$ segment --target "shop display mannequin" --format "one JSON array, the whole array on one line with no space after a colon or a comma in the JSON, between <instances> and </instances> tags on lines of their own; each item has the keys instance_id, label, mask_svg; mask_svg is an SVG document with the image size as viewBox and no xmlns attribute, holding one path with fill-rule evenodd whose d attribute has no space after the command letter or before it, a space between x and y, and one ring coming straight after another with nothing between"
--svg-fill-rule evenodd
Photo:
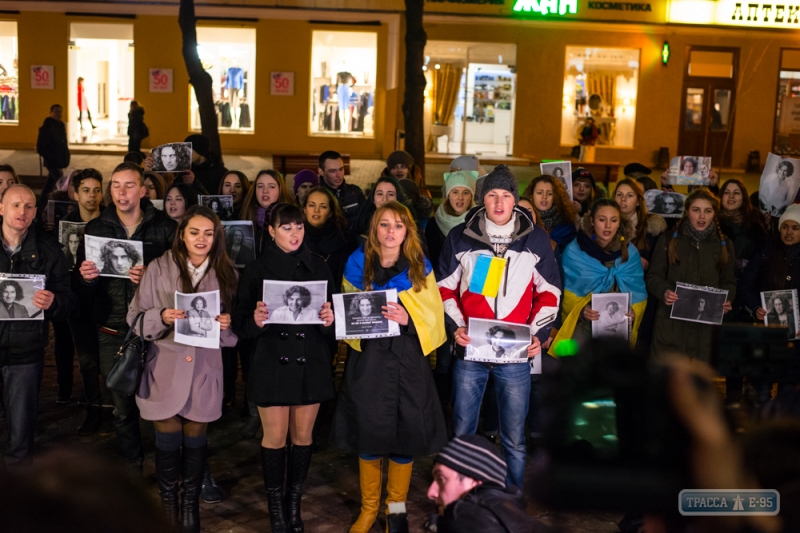
<instances>
[{"instance_id":1,"label":"shop display mannequin","mask_svg":"<svg viewBox=\"0 0 800 533\"><path fill-rule=\"evenodd\" d=\"M351 114L349 110L349 104L351 92L351 84L355 84L355 78L348 72L344 71L337 73L337 89L338 109L340 124L340 131L343 133L348 133L350 129L350 122Z\"/></svg>"},{"instance_id":2,"label":"shop display mannequin","mask_svg":"<svg viewBox=\"0 0 800 533\"><path fill-rule=\"evenodd\" d=\"M232 59L232 66L228 68L225 85L228 92L232 123L232 128L239 128L239 123L240 113L239 92L244 88L244 71L239 65L238 59Z\"/></svg>"}]
</instances>

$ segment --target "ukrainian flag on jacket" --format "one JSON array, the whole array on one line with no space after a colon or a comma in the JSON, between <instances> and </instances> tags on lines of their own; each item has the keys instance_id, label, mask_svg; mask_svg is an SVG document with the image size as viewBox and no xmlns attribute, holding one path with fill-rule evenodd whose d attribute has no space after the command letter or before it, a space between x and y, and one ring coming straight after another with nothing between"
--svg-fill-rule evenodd
<instances>
[{"instance_id":1,"label":"ukrainian flag on jacket","mask_svg":"<svg viewBox=\"0 0 800 533\"><path fill-rule=\"evenodd\" d=\"M396 289L398 293L398 298L413 322L423 353L427 355L431 353L446 341L446 336L444 324L444 308L430 262L425 258L425 270L427 286L418 292L413 289L412 283L408 275L408 266L383 285L379 285L373 281L372 286L369 290L381 290ZM348 293L364 291L364 264L365 258L363 246L351 255L345 266L342 287L343 292ZM355 349L361 351L359 339L346 341ZM402 255L400 261L408 261Z\"/></svg>"},{"instance_id":2,"label":"ukrainian flag on jacket","mask_svg":"<svg viewBox=\"0 0 800 533\"><path fill-rule=\"evenodd\" d=\"M585 233L579 231L579 236L567 246L562 257L564 273L563 323L549 351L550 355L555 355L555 348L559 341L572 338L583 308L591 303L592 293L607 293L616 288L614 292L629 293L631 306L635 314L631 335L631 344L635 345L639 326L643 317L647 300L647 293L644 280L644 273L638 251L632 243L628 245L628 260L624 263L619 253L610 269L593 254L584 250L600 249Z\"/></svg>"}]
</instances>

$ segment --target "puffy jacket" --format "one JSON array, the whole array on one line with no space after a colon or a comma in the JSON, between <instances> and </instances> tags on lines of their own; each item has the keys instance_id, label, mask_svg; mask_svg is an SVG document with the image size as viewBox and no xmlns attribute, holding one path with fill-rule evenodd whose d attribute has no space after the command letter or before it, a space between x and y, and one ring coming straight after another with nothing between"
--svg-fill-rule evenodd
<instances>
[{"instance_id":1,"label":"puffy jacket","mask_svg":"<svg viewBox=\"0 0 800 533\"><path fill-rule=\"evenodd\" d=\"M114 207L109 207L97 218L88 223L85 229L85 234L100 237L143 241L144 265L157 258L171 248L176 235L177 223L164 212L156 209L148 198L144 198L139 202L143 213L143 220L129 239ZM74 268L73 283L77 290L91 298L94 303L95 324L124 332L129 328L126 319L129 304L135 293L137 285L128 279L105 277L101 276L87 283L81 276L78 268ZM85 246L82 242L78 251L78 266L85 260Z\"/></svg>"},{"instance_id":2,"label":"puffy jacket","mask_svg":"<svg viewBox=\"0 0 800 533\"><path fill-rule=\"evenodd\" d=\"M356 231L360 207L366 200L365 196L362 190L359 186L347 183L343 180L342 185L337 189L331 188L322 178L319 183L331 192L337 200L346 218L351 231Z\"/></svg>"},{"instance_id":3,"label":"puffy jacket","mask_svg":"<svg viewBox=\"0 0 800 533\"><path fill-rule=\"evenodd\" d=\"M0 321L0 365L32 364L43 360L45 348L49 342L48 329L50 320L65 320L77 303L70 286L70 279L66 260L60 244L51 236L34 226L31 226L23 241L21 248L13 257L9 257L4 247L0 245L0 272L20 274L41 274L46 276L45 289L54 294L54 300L50 308L44 312L44 320Z\"/></svg>"},{"instance_id":4,"label":"puffy jacket","mask_svg":"<svg viewBox=\"0 0 800 533\"><path fill-rule=\"evenodd\" d=\"M449 505L445 509L444 515L437 523L439 533L545 533L550 531L549 527L534 517L526 515L524 498L520 490L516 487L510 487L505 489L489 486L481 485L474 488L462 497Z\"/></svg>"},{"instance_id":5,"label":"puffy jacket","mask_svg":"<svg viewBox=\"0 0 800 533\"><path fill-rule=\"evenodd\" d=\"M739 301L751 318L755 321L755 310L762 306L760 293L764 291L785 290L797 289L800 294L800 260L791 260L788 255L786 246L779 239L775 239L753 255L747 264L739 280L737 290Z\"/></svg>"},{"instance_id":6,"label":"puffy jacket","mask_svg":"<svg viewBox=\"0 0 800 533\"><path fill-rule=\"evenodd\" d=\"M478 207L469 213L464 224L455 227L448 235L439 259L438 284L446 312L459 327L468 326L468 318L496 319L507 322L530 325L532 334L544 342L557 315L561 296L562 283L557 262L547 232L532 223L522 210L515 208L515 228L512 234L512 241L503 255L506 261L497 298L492 298L470 291L470 283L477 259L482 255L495 256L485 229L485 207Z\"/></svg>"}]
</instances>

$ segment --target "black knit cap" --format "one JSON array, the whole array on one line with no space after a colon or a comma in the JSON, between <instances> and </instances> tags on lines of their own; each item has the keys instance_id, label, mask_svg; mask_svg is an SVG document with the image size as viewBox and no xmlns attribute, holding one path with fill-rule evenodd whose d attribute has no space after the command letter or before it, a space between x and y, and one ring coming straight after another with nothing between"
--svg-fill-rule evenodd
<instances>
[{"instance_id":1,"label":"black knit cap","mask_svg":"<svg viewBox=\"0 0 800 533\"><path fill-rule=\"evenodd\" d=\"M507 471L507 465L500 454L496 446L483 436L469 434L453 438L441 451L435 459L433 463L440 463L465 476L482 482L483 484L505 488L506 484L505 480Z\"/></svg>"},{"instance_id":2,"label":"black knit cap","mask_svg":"<svg viewBox=\"0 0 800 533\"><path fill-rule=\"evenodd\" d=\"M387 168L390 170L398 164L402 164L408 168L411 168L414 164L414 160L412 156L408 153L402 150L398 150L390 154L387 159Z\"/></svg>"},{"instance_id":3,"label":"black knit cap","mask_svg":"<svg viewBox=\"0 0 800 533\"><path fill-rule=\"evenodd\" d=\"M623 172L625 176L636 178L644 176L648 176L652 174L652 170L644 165L640 163L635 162L629 164L624 167Z\"/></svg>"},{"instance_id":4,"label":"black knit cap","mask_svg":"<svg viewBox=\"0 0 800 533\"><path fill-rule=\"evenodd\" d=\"M592 188L596 188L596 181L591 171L582 167L580 167L572 172L572 179L573 185L577 179L583 179L587 180L591 182Z\"/></svg>"},{"instance_id":5,"label":"black knit cap","mask_svg":"<svg viewBox=\"0 0 800 533\"><path fill-rule=\"evenodd\" d=\"M192 150L197 153L204 157L209 157L210 149L210 143L209 139L204 135L198 134L188 135L184 142L192 143Z\"/></svg>"},{"instance_id":6,"label":"black knit cap","mask_svg":"<svg viewBox=\"0 0 800 533\"><path fill-rule=\"evenodd\" d=\"M483 180L481 191L481 201L487 193L494 189L500 189L508 191L514 195L516 204L519 200L518 185L517 180L506 165L500 164L493 169Z\"/></svg>"}]
</instances>

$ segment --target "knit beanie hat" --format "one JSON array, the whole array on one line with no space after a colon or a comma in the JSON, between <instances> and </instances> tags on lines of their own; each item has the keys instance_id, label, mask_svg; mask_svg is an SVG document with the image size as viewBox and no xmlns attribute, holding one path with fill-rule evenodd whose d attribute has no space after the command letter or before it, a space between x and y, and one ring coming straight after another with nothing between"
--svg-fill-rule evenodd
<instances>
[{"instance_id":1,"label":"knit beanie hat","mask_svg":"<svg viewBox=\"0 0 800 533\"><path fill-rule=\"evenodd\" d=\"M518 185L515 177L506 165L501 164L497 166L488 174L483 182L481 189L481 199L483 204L483 199L488 192L494 189L500 189L508 191L514 195L516 204L519 200Z\"/></svg>"},{"instance_id":2,"label":"knit beanie hat","mask_svg":"<svg viewBox=\"0 0 800 533\"><path fill-rule=\"evenodd\" d=\"M451 190L456 187L467 187L475 197L476 188L476 181L478 177L478 171L473 171L461 170L459 171L444 173L444 179L445 183L444 188L444 198L447 198Z\"/></svg>"},{"instance_id":3,"label":"knit beanie hat","mask_svg":"<svg viewBox=\"0 0 800 533\"><path fill-rule=\"evenodd\" d=\"M192 150L197 153L204 157L208 158L210 153L210 146L208 137L200 134L194 134L187 137L184 142L191 143L192 145Z\"/></svg>"},{"instance_id":4,"label":"knit beanie hat","mask_svg":"<svg viewBox=\"0 0 800 533\"><path fill-rule=\"evenodd\" d=\"M387 167L391 170L395 165L400 164L410 168L414 165L414 160L412 156L408 153L401 150L391 153L387 159Z\"/></svg>"},{"instance_id":5,"label":"knit beanie hat","mask_svg":"<svg viewBox=\"0 0 800 533\"><path fill-rule=\"evenodd\" d=\"M583 179L587 180L591 182L592 188L596 188L596 181L591 171L582 167L580 167L573 171L572 175L572 179L573 185L577 179Z\"/></svg>"},{"instance_id":6,"label":"knit beanie hat","mask_svg":"<svg viewBox=\"0 0 800 533\"><path fill-rule=\"evenodd\" d=\"M311 183L315 186L319 185L319 177L317 173L313 171L308 169L304 169L297 173L294 177L294 181L293 190L296 195L300 185L306 183Z\"/></svg>"},{"instance_id":7,"label":"knit beanie hat","mask_svg":"<svg viewBox=\"0 0 800 533\"><path fill-rule=\"evenodd\" d=\"M636 178L644 176L648 176L652 173L651 169L640 163L635 162L629 164L624 167L623 172L625 176Z\"/></svg>"},{"instance_id":8,"label":"knit beanie hat","mask_svg":"<svg viewBox=\"0 0 800 533\"><path fill-rule=\"evenodd\" d=\"M506 484L505 480L507 471L507 465L500 454L496 446L483 436L471 434L467 434L453 438L448 444L447 443L433 461L446 466L463 475L482 482L483 484L505 488Z\"/></svg>"},{"instance_id":9,"label":"knit beanie hat","mask_svg":"<svg viewBox=\"0 0 800 533\"><path fill-rule=\"evenodd\" d=\"M794 221L800 224L800 204L793 204L788 206L780 218L778 227L780 227L784 221L789 220Z\"/></svg>"},{"instance_id":10,"label":"knit beanie hat","mask_svg":"<svg viewBox=\"0 0 800 533\"><path fill-rule=\"evenodd\" d=\"M451 162L450 167L451 171L457 170L470 171L479 171L479 159L475 156L463 155L456 158Z\"/></svg>"}]
</instances>

